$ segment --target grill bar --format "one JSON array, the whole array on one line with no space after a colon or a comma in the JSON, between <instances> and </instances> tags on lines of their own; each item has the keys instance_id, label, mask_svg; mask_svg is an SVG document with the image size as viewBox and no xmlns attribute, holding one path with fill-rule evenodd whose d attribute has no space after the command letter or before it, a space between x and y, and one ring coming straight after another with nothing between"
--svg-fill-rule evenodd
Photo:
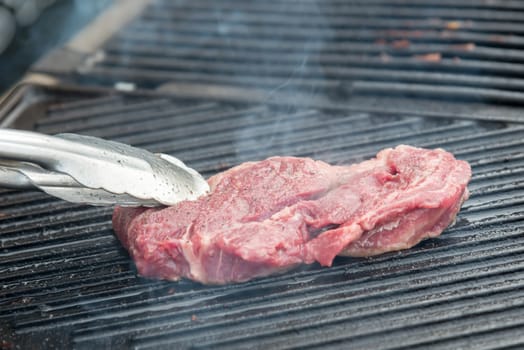
<instances>
[{"instance_id":1,"label":"grill bar","mask_svg":"<svg viewBox=\"0 0 524 350\"><path fill-rule=\"evenodd\" d=\"M328 20L320 16L309 16L310 21L304 23L303 19L298 16L288 16L282 13L273 13L262 16L248 12L244 12L241 16L233 16L228 20L232 23L240 23L254 25L265 23L280 25L291 25L304 24L306 27L313 26L320 28L330 27L341 28L397 29L410 29L415 28L423 30L441 29L442 30L453 30L471 32L484 32L510 34L520 34L524 33L523 28L517 23L505 21L495 21L491 18L487 20L478 21L457 19L456 21L449 21L434 17L420 19L416 18L407 20L393 16L380 18L380 21L371 21L363 16L352 16L351 14L343 16L330 16ZM155 21L159 23L166 21L187 21L189 17L193 21L211 22L216 23L217 19L213 12L185 11L182 8L177 11L168 11L152 10L143 14L141 17L144 21Z\"/></svg>"},{"instance_id":2,"label":"grill bar","mask_svg":"<svg viewBox=\"0 0 524 350\"><path fill-rule=\"evenodd\" d=\"M332 66L370 67L382 69L387 68L401 68L414 70L429 71L437 69L447 72L478 74L491 74L510 77L521 76L524 72L524 65L520 63L512 63L501 61L489 61L477 59L460 60L455 58L442 58L437 62L429 61L414 57L394 55L392 51L386 56L363 54L347 54L319 52L321 53L310 53L307 58L307 62L313 65ZM138 61L151 59L155 62L168 62L173 65L178 65L192 69L199 64L203 65L214 60L227 63L244 62L254 63L262 62L266 65L277 63L284 67L289 66L294 68L305 59L303 53L295 52L283 52L277 55L261 58L260 53L251 50L235 51L227 51L214 48L203 47L198 50L179 50L175 48L154 46L145 42L128 45L118 42L112 42L106 47L107 59L117 63L124 53L133 55L127 59ZM202 60L196 62L195 59Z\"/></svg>"},{"instance_id":3,"label":"grill bar","mask_svg":"<svg viewBox=\"0 0 524 350\"><path fill-rule=\"evenodd\" d=\"M123 32L113 40L124 42L129 45L134 42L141 43L145 42L149 43L157 41L157 45L179 45L182 52L191 50L198 51L200 46L217 49L240 50L251 50L267 52L274 54L289 54L297 51L302 54L302 60L310 53L368 54L379 56L382 53L391 51L402 56L420 55L430 53L439 53L445 57L457 57L467 59L484 59L499 60L503 62L522 62L524 54L521 50L494 48L467 42L462 42L458 44L451 44L403 43L404 47L394 47L395 43L387 46L370 42L351 41L347 40L342 41L314 42L305 43L297 40L287 40L275 38L271 39L265 38L257 38L257 42L253 42L253 38L233 38L201 36L181 35L176 32L172 34L158 37L154 31L132 33ZM387 61L387 55L381 59Z\"/></svg>"},{"instance_id":4,"label":"grill bar","mask_svg":"<svg viewBox=\"0 0 524 350\"><path fill-rule=\"evenodd\" d=\"M350 28L345 28L334 31L329 28L308 27L302 28L290 26L285 23L276 23L273 28L262 26L255 26L246 27L245 25L233 22L227 26L228 37L241 38L249 37L253 35L265 39L277 36L286 40L301 39L306 36L311 39L320 40L331 40L335 38L342 41L373 42L380 40L380 44L386 44L389 40L392 48L399 47L395 40L408 40L414 43L418 42L436 44L440 43L461 44L474 42L479 45L513 48L518 48L524 46L524 40L522 36L498 34L450 30L439 31L435 30L419 30L415 29L401 30L390 29L386 30ZM197 37L213 38L217 39L224 36L217 29L217 23L209 23L212 19L208 21L203 21L196 26L187 26L169 21L153 22L139 22L127 28L129 36L144 33L150 34L165 31L175 31L180 34ZM177 18L181 14L177 12Z\"/></svg>"},{"instance_id":5,"label":"grill bar","mask_svg":"<svg viewBox=\"0 0 524 350\"><path fill-rule=\"evenodd\" d=\"M456 7L448 8L441 8L429 6L420 7L400 6L396 4L391 5L382 3L381 6L377 6L368 4L346 5L338 3L337 6L329 6L329 2L319 6L318 3L301 3L299 7L280 2L281 1L273 2L273 6L255 2L231 1L225 1L218 4L212 1L194 1L173 5L167 1L163 1L159 7L152 7L153 11L158 11L162 9L198 9L207 11L212 10L241 10L259 14L267 14L278 13L285 9L287 13L294 14L318 16L325 15L333 16L352 15L361 15L368 16L371 14L376 17L403 17L414 18L427 17L451 19L474 20L502 20L522 23L523 19L517 11L487 9L483 10L471 9L461 9Z\"/></svg>"}]
</instances>

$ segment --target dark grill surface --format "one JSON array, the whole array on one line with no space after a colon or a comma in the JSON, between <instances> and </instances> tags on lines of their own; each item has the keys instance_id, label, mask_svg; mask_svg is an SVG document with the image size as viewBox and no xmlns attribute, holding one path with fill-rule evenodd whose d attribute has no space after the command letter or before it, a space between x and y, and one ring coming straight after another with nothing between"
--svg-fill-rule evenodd
<instances>
[{"instance_id":1,"label":"dark grill surface","mask_svg":"<svg viewBox=\"0 0 524 350\"><path fill-rule=\"evenodd\" d=\"M35 128L44 133L73 132L95 135L178 156L207 176L244 161L279 155L310 156L334 163L349 163L371 157L380 149L402 143L428 147L443 147L472 164L471 199L464 204L456 225L437 239L428 240L410 250L367 259L337 258L332 269L313 265L282 275L236 285L207 287L187 281L175 282L152 281L137 277L133 264L112 233L109 209L69 204L37 192L0 192L0 330L4 348L135 348L139 349L180 348L283 348L456 349L518 349L524 345L524 125L445 118L431 118L389 112L373 113L351 109L284 108L266 105L172 100L165 98L108 96L51 104Z\"/></svg>"},{"instance_id":2,"label":"dark grill surface","mask_svg":"<svg viewBox=\"0 0 524 350\"><path fill-rule=\"evenodd\" d=\"M112 85L118 81L134 82L140 88L160 88L166 83L216 85L261 90L276 99L285 92L305 101L324 98L344 104L350 97L365 104L369 96L416 96L421 98L522 104L524 81L524 3L517 1L487 0L482 1L360 0L293 1L194 0L180 1L156 0L148 7L141 16L118 33L99 51L89 56L76 70L76 78L84 82ZM214 94L202 88L201 94Z\"/></svg>"},{"instance_id":3,"label":"dark grill surface","mask_svg":"<svg viewBox=\"0 0 524 350\"><path fill-rule=\"evenodd\" d=\"M60 86L28 97L50 95L45 112L34 127L43 133L75 132L107 138L178 156L207 177L242 162L277 155L309 156L336 164L357 162L372 157L383 148L402 144L445 148L472 165L471 197L464 205L455 226L436 239L426 241L409 250L366 259L337 258L332 269L311 265L283 275L236 285L207 287L187 281L173 282L154 281L137 277L133 264L113 234L110 219L112 209L69 204L38 192L0 191L0 348L155 349L193 348L226 349L344 348L365 349L520 349L524 347L524 73L524 2L495 0L467 1L441 0L309 0L269 1L155 0L141 14L97 50L79 59L73 51L60 51L32 69L62 78ZM90 95L69 91L64 84L88 86ZM126 95L100 89L92 85L137 91Z\"/></svg>"}]
</instances>

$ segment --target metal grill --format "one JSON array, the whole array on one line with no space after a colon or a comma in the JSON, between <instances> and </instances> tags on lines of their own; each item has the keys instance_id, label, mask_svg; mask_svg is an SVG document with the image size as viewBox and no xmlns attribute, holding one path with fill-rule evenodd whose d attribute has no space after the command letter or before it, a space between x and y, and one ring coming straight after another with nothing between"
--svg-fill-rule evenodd
<instances>
[{"instance_id":1,"label":"metal grill","mask_svg":"<svg viewBox=\"0 0 524 350\"><path fill-rule=\"evenodd\" d=\"M21 124L45 133L76 132L125 142L154 151L175 154L207 177L242 162L277 155L308 156L336 164L357 162L373 156L378 150L403 143L430 148L442 147L472 164L471 196L459 214L457 224L437 239L427 240L412 249L371 258L337 258L332 269L312 265L281 275L236 285L207 287L184 280L176 283L141 279L113 234L110 221L111 209L70 204L37 192L0 191L0 348L155 349L311 348L432 349L520 349L524 344L524 120L522 116L524 77L524 3L519 1L389 0L264 1L212 0L177 1L153 0L149 6L133 10L142 13L103 44L84 55L74 51L74 44L53 53L34 67L33 72L49 73L61 80L56 89L24 92L16 112ZM109 90L113 87L138 90L128 95ZM86 93L76 93L69 88L81 86Z\"/></svg>"},{"instance_id":2,"label":"metal grill","mask_svg":"<svg viewBox=\"0 0 524 350\"><path fill-rule=\"evenodd\" d=\"M428 240L409 250L366 259L337 258L332 269L313 265L279 276L261 279L238 285L207 287L186 281L174 283L137 278L132 262L113 235L110 219L111 209L72 205L36 192L1 191L0 203L0 330L4 336L4 348L15 344L23 348L135 348L139 349L180 348L309 348L438 349L445 348L506 349L524 346L524 189L522 180L524 172L524 125L499 122L480 122L466 119L432 118L388 112L374 113L352 109L285 108L267 105L194 101L132 96L97 97L51 103L34 128L47 133L68 131L100 136L175 155L208 176L241 162L280 154L310 156L334 163L346 163L368 158L383 148L403 143L427 147L443 147L472 164L471 199L465 203L456 225L437 239Z\"/></svg>"},{"instance_id":3,"label":"metal grill","mask_svg":"<svg viewBox=\"0 0 524 350\"><path fill-rule=\"evenodd\" d=\"M524 75L524 4L518 1L464 1L374 0L280 1L248 2L240 0L213 1L209 0L177 1L157 0L147 7L138 18L113 36L105 45L78 63L69 78L84 83L94 83L112 86L117 81L133 82L139 88L184 91L197 89L201 95L218 95L209 86L236 87L276 95L289 93L303 102L323 98L346 105L349 98L369 105L368 96L418 97L437 100L508 103L521 105L523 100ZM60 69L61 62L55 62L53 70ZM36 70L46 70L45 65Z\"/></svg>"}]
</instances>

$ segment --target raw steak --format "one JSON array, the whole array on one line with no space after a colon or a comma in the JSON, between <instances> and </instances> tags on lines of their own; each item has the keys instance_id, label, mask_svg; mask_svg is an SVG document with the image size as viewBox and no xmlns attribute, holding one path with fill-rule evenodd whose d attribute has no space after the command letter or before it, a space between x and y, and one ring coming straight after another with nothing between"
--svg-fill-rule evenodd
<instances>
[{"instance_id":1,"label":"raw steak","mask_svg":"<svg viewBox=\"0 0 524 350\"><path fill-rule=\"evenodd\" d=\"M114 212L113 223L115 232L134 260L140 274L147 277L176 280L182 277L209 284L239 282L288 270L300 264L309 264L316 261L325 266L330 266L336 255L368 256L411 247L426 238L438 236L454 219L468 193L466 186L471 176L470 166L442 149L428 150L405 146L399 146L394 149L383 150L373 159L349 166L334 166L307 158L275 157L263 161L245 163L210 178L211 193L194 201L185 201L171 207L155 209L117 207Z\"/></svg>"}]
</instances>

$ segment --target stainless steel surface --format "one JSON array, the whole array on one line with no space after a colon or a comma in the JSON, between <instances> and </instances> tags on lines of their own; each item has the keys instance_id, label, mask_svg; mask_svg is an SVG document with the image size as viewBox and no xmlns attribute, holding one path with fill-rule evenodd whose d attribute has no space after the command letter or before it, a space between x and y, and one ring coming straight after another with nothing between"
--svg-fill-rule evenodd
<instances>
[{"instance_id":1,"label":"stainless steel surface","mask_svg":"<svg viewBox=\"0 0 524 350\"><path fill-rule=\"evenodd\" d=\"M203 177L176 158L163 154L156 154L121 143L101 139L96 137L73 134L61 134L53 136L32 132L7 129L0 129L0 158L11 161L0 161L0 185L13 188L30 188L34 186L47 193L71 202L95 205L109 205L144 206L171 205L186 199L195 199L210 189Z\"/></svg>"}]
</instances>

